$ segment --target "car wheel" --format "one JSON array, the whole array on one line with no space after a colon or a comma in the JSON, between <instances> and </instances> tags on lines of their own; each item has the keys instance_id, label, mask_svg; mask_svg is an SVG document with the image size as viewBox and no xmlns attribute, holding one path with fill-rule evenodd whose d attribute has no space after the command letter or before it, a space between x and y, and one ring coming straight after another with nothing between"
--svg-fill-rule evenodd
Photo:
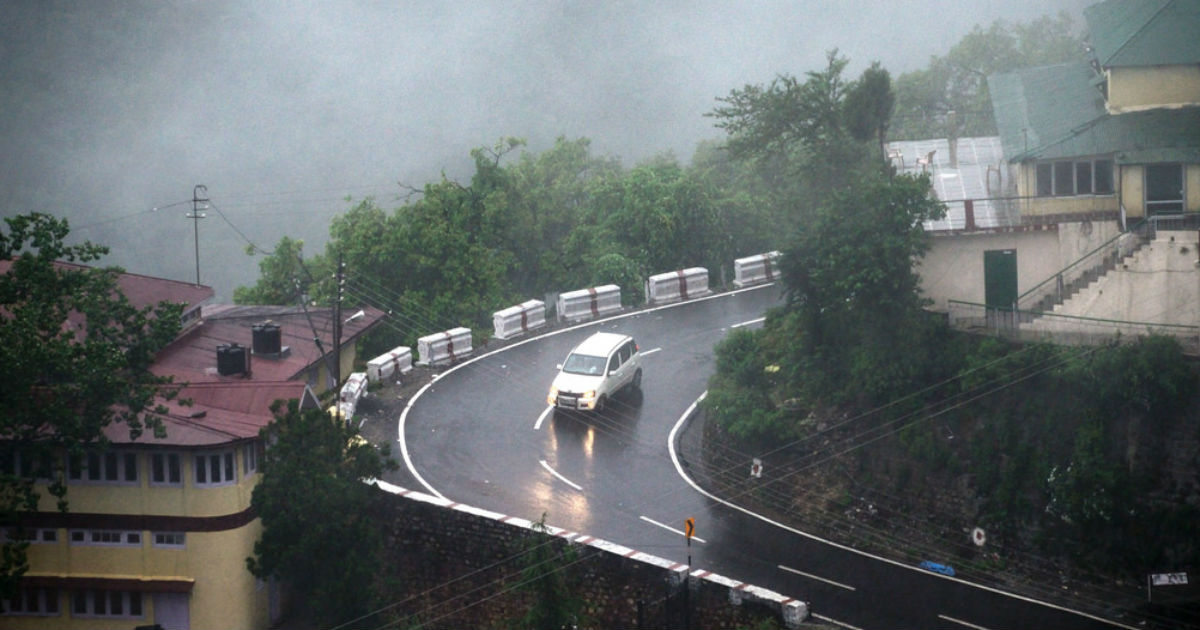
<instances>
[{"instance_id":1,"label":"car wheel","mask_svg":"<svg viewBox=\"0 0 1200 630\"><path fill-rule=\"evenodd\" d=\"M638 369L635 374L631 382L632 389L636 390L640 390L641 386L642 376L642 370Z\"/></svg>"},{"instance_id":2,"label":"car wheel","mask_svg":"<svg viewBox=\"0 0 1200 630\"><path fill-rule=\"evenodd\" d=\"M601 395L598 399L596 404L595 411L599 412L603 412L607 405L607 396Z\"/></svg>"}]
</instances>

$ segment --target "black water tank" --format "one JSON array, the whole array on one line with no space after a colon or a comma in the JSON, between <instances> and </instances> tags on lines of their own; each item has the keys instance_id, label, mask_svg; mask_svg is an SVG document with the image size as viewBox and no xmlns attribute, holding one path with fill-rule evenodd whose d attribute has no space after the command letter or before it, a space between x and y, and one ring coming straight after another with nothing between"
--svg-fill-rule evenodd
<instances>
[{"instance_id":1,"label":"black water tank","mask_svg":"<svg viewBox=\"0 0 1200 630\"><path fill-rule=\"evenodd\" d=\"M246 371L247 359L246 353L247 349L235 343L231 344L225 344L217 346L217 366L219 375L235 375L244 373Z\"/></svg>"},{"instance_id":2,"label":"black water tank","mask_svg":"<svg viewBox=\"0 0 1200 630\"><path fill-rule=\"evenodd\" d=\"M281 333L280 326L271 322L264 322L264 323L252 325L252 342L253 352L257 355L278 355L281 351Z\"/></svg>"}]
</instances>

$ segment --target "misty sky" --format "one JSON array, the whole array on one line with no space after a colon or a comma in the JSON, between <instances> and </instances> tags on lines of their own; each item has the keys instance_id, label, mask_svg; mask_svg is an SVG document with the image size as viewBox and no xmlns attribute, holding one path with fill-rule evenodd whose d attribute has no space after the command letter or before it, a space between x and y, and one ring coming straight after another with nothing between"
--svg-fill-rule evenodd
<instances>
[{"instance_id":1,"label":"misty sky","mask_svg":"<svg viewBox=\"0 0 1200 630\"><path fill-rule=\"evenodd\" d=\"M1085 0L995 0L726 2L702 1L614 2L281 2L105 1L55 2L0 1L0 213L9 216L36 210L70 218L74 237L111 246L113 253L105 262L144 274L194 282L193 223L185 218L194 186L202 183L227 222L210 209L200 225L200 276L227 303L235 286L253 284L260 260L243 254L247 239L269 249L284 235L304 239L309 253L323 252L330 218L348 209L344 198L373 196L389 209L398 205L399 182L419 186L442 175L464 179L470 176L469 151L509 135L527 139L531 151L545 150L557 136L591 138L595 154L618 156L626 166L668 150L686 164L698 142L722 135L703 114L732 89L821 68L827 51L835 47L850 60L849 78L877 59L894 75L924 67L931 55L942 55L974 25L1001 19L1023 22L1066 9L1080 28Z\"/></svg>"}]
</instances>

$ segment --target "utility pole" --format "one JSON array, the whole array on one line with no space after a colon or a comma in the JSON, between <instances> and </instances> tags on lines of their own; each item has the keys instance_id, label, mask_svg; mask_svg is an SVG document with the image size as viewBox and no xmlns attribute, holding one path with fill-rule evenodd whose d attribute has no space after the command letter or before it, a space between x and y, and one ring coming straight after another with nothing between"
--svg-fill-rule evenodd
<instances>
[{"instance_id":1,"label":"utility pole","mask_svg":"<svg viewBox=\"0 0 1200 630\"><path fill-rule=\"evenodd\" d=\"M198 221L206 217L206 215L199 212L199 203L209 203L207 196L207 189L205 185L195 185L193 193L193 211L185 217L193 219L194 227L194 241L195 255L196 277L195 285L200 286L200 266L198 236ZM201 198L201 193L205 194Z\"/></svg>"},{"instance_id":2,"label":"utility pole","mask_svg":"<svg viewBox=\"0 0 1200 630\"><path fill-rule=\"evenodd\" d=\"M340 384L340 358L342 327L342 305L344 289L344 264L342 254L339 250L335 279L336 291L334 307L333 330L333 346L335 371L334 376L335 383Z\"/></svg>"}]
</instances>

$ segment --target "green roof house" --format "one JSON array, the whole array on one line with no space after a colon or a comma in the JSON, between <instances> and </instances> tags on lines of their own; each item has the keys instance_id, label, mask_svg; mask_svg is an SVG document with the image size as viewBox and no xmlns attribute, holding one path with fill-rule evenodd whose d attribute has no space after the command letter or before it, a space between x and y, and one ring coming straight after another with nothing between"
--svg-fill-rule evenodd
<instances>
[{"instance_id":1,"label":"green roof house","mask_svg":"<svg viewBox=\"0 0 1200 630\"><path fill-rule=\"evenodd\" d=\"M989 76L989 87L1013 192L1020 199L1022 216L1026 221L1051 222L1084 218L1120 217L1122 221L1166 214L1175 215L1200 211L1200 35L1200 0L1108 0L1085 9L1091 44L1088 60Z\"/></svg>"}]
</instances>

